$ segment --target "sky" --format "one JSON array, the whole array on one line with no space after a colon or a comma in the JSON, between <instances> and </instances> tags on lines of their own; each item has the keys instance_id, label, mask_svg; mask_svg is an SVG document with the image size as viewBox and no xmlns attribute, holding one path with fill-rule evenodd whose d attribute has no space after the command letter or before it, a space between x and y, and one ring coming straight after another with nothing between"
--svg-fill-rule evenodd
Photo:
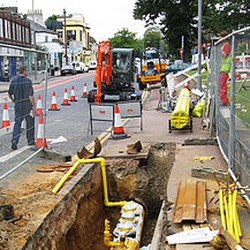
<instances>
[{"instance_id":1,"label":"sky","mask_svg":"<svg viewBox=\"0 0 250 250\"><path fill-rule=\"evenodd\" d=\"M126 28L131 32L136 33L136 38L142 38L145 31L145 22L138 20L134 20L133 15L133 10L136 0L66 0L0 0L0 7L18 6L18 12L25 14L28 10L32 10L33 4L35 9L42 10L44 22L49 16L54 15L63 15L63 9L67 10L66 11L66 15L71 14L83 14L85 18L85 22L89 24L90 28L90 35L98 41L106 40L114 36L115 33L124 28Z\"/></svg>"}]
</instances>

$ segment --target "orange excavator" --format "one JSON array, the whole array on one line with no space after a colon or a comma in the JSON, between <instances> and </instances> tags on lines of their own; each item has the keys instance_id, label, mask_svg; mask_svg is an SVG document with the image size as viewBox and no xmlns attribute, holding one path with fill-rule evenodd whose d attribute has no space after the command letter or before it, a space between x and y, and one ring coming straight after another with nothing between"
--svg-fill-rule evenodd
<instances>
[{"instance_id":1,"label":"orange excavator","mask_svg":"<svg viewBox=\"0 0 250 250\"><path fill-rule=\"evenodd\" d=\"M110 42L108 41L102 41L98 43L97 60L97 67L95 73L94 81L94 85L95 89L92 89L88 94L88 102L94 102L98 104L103 101L109 100L113 101L117 101L119 100L124 101L129 100L131 92L133 94L135 90L134 85L135 76L134 57L134 50L129 48L115 48L111 49Z\"/></svg>"}]
</instances>

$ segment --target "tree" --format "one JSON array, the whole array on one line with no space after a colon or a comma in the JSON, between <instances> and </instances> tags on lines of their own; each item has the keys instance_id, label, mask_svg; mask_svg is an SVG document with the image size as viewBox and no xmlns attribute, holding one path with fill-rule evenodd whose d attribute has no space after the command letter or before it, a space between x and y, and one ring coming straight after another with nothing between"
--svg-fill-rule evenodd
<instances>
[{"instance_id":1,"label":"tree","mask_svg":"<svg viewBox=\"0 0 250 250\"><path fill-rule=\"evenodd\" d=\"M166 57L167 51L167 49L165 41L159 27L160 26L152 26L148 27L144 34L143 41L144 49L149 46L152 47L158 48L160 52L163 57Z\"/></svg>"},{"instance_id":2,"label":"tree","mask_svg":"<svg viewBox=\"0 0 250 250\"><path fill-rule=\"evenodd\" d=\"M161 28L161 31L169 47L169 52L178 58L179 54L179 50L181 47L181 41L184 36L184 60L188 60L190 57L192 47L197 45L198 1L190 0L174 0L170 1L162 0L137 0L135 4L134 13L134 18L136 19L145 20L147 26L158 23ZM237 1L233 0L229 1L217 0L203 0L202 13L203 18L202 21L204 38L210 39L210 35L216 35L223 29L224 29L230 32L234 29L238 28L239 24L244 25L249 25L249 14L250 5L249 0L245 0Z\"/></svg>"},{"instance_id":3,"label":"tree","mask_svg":"<svg viewBox=\"0 0 250 250\"><path fill-rule=\"evenodd\" d=\"M122 28L124 29L120 30L114 34L114 37L108 39L110 40L111 47L116 48L133 48L135 51L135 55L138 56L142 47L142 40L136 38L136 33L131 32L126 28Z\"/></svg>"},{"instance_id":4,"label":"tree","mask_svg":"<svg viewBox=\"0 0 250 250\"><path fill-rule=\"evenodd\" d=\"M160 42L162 38L162 35L160 30L158 26L150 26L146 31L143 38L144 44L145 49L148 46L159 48L160 46Z\"/></svg>"},{"instance_id":5,"label":"tree","mask_svg":"<svg viewBox=\"0 0 250 250\"><path fill-rule=\"evenodd\" d=\"M57 21L57 16L55 15L53 15L49 17L48 18L45 22L45 24L47 28L52 30L55 31L58 29L62 29L62 22Z\"/></svg>"}]
</instances>

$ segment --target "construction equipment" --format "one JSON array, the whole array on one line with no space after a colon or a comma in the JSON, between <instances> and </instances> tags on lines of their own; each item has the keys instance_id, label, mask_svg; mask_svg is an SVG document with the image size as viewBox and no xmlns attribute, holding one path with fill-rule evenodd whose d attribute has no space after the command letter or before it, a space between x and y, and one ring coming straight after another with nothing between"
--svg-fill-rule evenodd
<instances>
[{"instance_id":1,"label":"construction equipment","mask_svg":"<svg viewBox=\"0 0 250 250\"><path fill-rule=\"evenodd\" d=\"M190 92L187 86L183 86L185 87L181 90L179 98L177 100L176 105L171 115L169 122L169 133L173 132L172 131L172 129L190 129L190 132L192 132L192 127L193 129L192 122L192 116L190 110L191 103L190 98Z\"/></svg>"},{"instance_id":2,"label":"construction equipment","mask_svg":"<svg viewBox=\"0 0 250 250\"><path fill-rule=\"evenodd\" d=\"M130 48L115 48L111 49L110 42L108 41L102 41L98 43L97 60L97 67L95 72L94 85L98 89L89 90L88 97L88 102L95 102L98 104L102 101L108 100L117 101L124 101L129 100L129 95L135 91L134 86L134 50Z\"/></svg>"},{"instance_id":3,"label":"construction equipment","mask_svg":"<svg viewBox=\"0 0 250 250\"><path fill-rule=\"evenodd\" d=\"M142 90L145 88L147 84L155 84L160 83L164 86L168 85L167 84L166 79L165 69L166 71L166 61L161 58L160 59L160 54L157 48L152 48L148 47L144 52L144 60L142 61L142 65L140 74L138 77L139 88Z\"/></svg>"}]
</instances>

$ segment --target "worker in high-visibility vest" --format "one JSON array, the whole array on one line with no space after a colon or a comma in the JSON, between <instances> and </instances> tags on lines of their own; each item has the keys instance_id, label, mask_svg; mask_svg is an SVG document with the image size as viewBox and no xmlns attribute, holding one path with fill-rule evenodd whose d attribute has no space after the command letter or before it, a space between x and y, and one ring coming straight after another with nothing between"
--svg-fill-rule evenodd
<instances>
[{"instance_id":1,"label":"worker in high-visibility vest","mask_svg":"<svg viewBox=\"0 0 250 250\"><path fill-rule=\"evenodd\" d=\"M219 79L220 103L221 106L227 106L229 103L227 93L227 83L231 69L231 57L230 53L231 51L231 47L227 39L222 42L221 51L221 60L220 75ZM220 39L226 36L227 36L227 32L225 31L221 31L219 37Z\"/></svg>"}]
</instances>

